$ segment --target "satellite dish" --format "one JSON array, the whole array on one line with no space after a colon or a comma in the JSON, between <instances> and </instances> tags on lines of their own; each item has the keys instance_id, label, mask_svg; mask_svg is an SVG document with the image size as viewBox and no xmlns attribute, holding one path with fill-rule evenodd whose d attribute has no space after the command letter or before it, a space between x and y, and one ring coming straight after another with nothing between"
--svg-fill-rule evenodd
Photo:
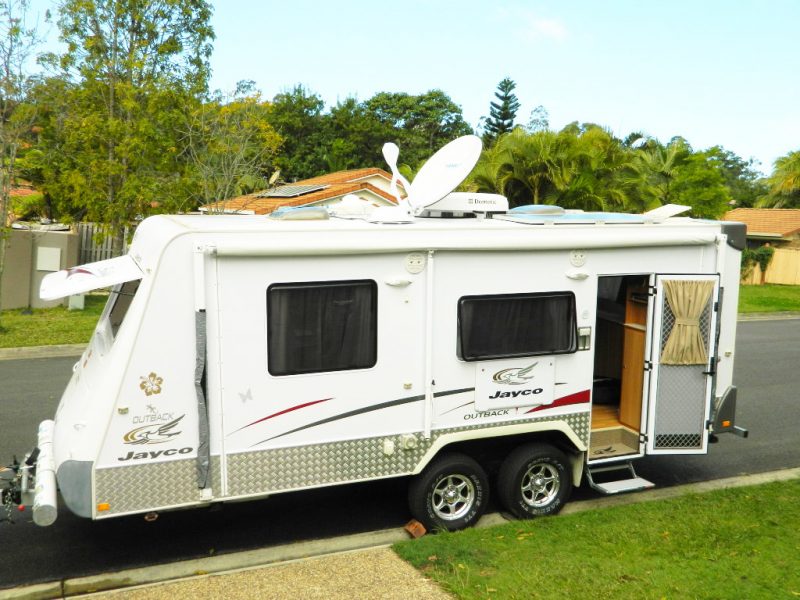
<instances>
[{"instance_id":1,"label":"satellite dish","mask_svg":"<svg viewBox=\"0 0 800 600\"><path fill-rule=\"evenodd\" d=\"M273 186L276 182L278 179L280 175L280 169L277 169L271 176L269 179L268 184L269 186Z\"/></svg>"},{"instance_id":2,"label":"satellite dish","mask_svg":"<svg viewBox=\"0 0 800 600\"><path fill-rule=\"evenodd\" d=\"M482 149L481 139L473 135L458 137L440 149L422 166L411 185L406 199L414 212L418 212L452 192L467 176L472 170L479 159Z\"/></svg>"}]
</instances>

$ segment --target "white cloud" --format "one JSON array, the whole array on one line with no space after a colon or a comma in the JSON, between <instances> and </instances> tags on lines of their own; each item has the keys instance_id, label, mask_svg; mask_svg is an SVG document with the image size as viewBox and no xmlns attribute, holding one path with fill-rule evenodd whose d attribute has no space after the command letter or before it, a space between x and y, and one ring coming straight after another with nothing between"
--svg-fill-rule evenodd
<instances>
[{"instance_id":1,"label":"white cloud","mask_svg":"<svg viewBox=\"0 0 800 600\"><path fill-rule=\"evenodd\" d=\"M532 15L529 15L527 19L528 36L532 39L544 38L560 42L565 40L568 36L568 32L564 24L559 19L543 18Z\"/></svg>"},{"instance_id":2,"label":"white cloud","mask_svg":"<svg viewBox=\"0 0 800 600\"><path fill-rule=\"evenodd\" d=\"M569 31L561 19L544 17L527 8L517 7L510 8L506 7L498 7L494 14L495 20L500 23L510 24L517 35L522 39L529 41L549 40L558 42L562 42L569 37Z\"/></svg>"}]
</instances>

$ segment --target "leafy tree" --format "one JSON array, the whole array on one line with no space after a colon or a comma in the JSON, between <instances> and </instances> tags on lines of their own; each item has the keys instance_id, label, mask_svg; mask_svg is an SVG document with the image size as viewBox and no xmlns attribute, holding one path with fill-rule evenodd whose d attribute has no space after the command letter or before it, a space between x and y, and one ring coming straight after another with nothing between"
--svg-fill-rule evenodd
<instances>
[{"instance_id":1,"label":"leafy tree","mask_svg":"<svg viewBox=\"0 0 800 600\"><path fill-rule=\"evenodd\" d=\"M743 207L751 207L755 205L759 198L767 194L769 189L762 177L755 167L756 161L752 158L748 160L744 160L731 151L727 150L720 146L713 146L703 153L722 175L724 182L736 206Z\"/></svg>"},{"instance_id":2,"label":"leafy tree","mask_svg":"<svg viewBox=\"0 0 800 600\"><path fill-rule=\"evenodd\" d=\"M187 115L183 141L186 153L195 170L198 189L198 202L215 204L229 198L265 187L272 159L281 140L268 121L270 104L263 102L252 81L239 83L236 91L226 96L217 92L212 99L199 105Z\"/></svg>"},{"instance_id":3,"label":"leafy tree","mask_svg":"<svg viewBox=\"0 0 800 600\"><path fill-rule=\"evenodd\" d=\"M50 63L61 66L65 78L74 82L65 101L60 144L68 159L58 170L57 191L74 206L84 210L87 217L107 224L113 233L115 250L120 253L123 244L122 233L126 224L155 210L181 210L188 196L185 163L180 160L178 124L187 109L195 104L206 90L213 33L210 24L211 8L207 0L92 0L65 0L60 6L58 25L67 49L60 57L50 56Z\"/></svg>"},{"instance_id":4,"label":"leafy tree","mask_svg":"<svg viewBox=\"0 0 800 600\"><path fill-rule=\"evenodd\" d=\"M677 172L673 183L671 201L677 204L692 206L691 215L697 218L719 219L729 209L732 198L730 191L726 185L723 173L713 158L709 156L708 152L698 152L687 157Z\"/></svg>"},{"instance_id":5,"label":"leafy tree","mask_svg":"<svg viewBox=\"0 0 800 600\"><path fill-rule=\"evenodd\" d=\"M290 90L279 94L274 97L270 106L268 118L273 128L281 137L283 141L280 152L275 161L285 179L289 181L311 177L324 173L326 165L323 147L324 139L324 121L323 112L325 105L320 96L311 92L301 85L297 85Z\"/></svg>"},{"instance_id":6,"label":"leafy tree","mask_svg":"<svg viewBox=\"0 0 800 600\"><path fill-rule=\"evenodd\" d=\"M382 122L374 112L369 110L365 103L358 102L355 98L350 97L339 103L326 115L324 128L326 141L324 158L328 171L332 172L342 170L378 166L384 163L381 150L383 145L387 140L394 139L395 133L389 124Z\"/></svg>"},{"instance_id":7,"label":"leafy tree","mask_svg":"<svg viewBox=\"0 0 800 600\"><path fill-rule=\"evenodd\" d=\"M277 95L273 100L270 110L270 123L284 140L277 162L287 179L307 178L335 170L382 166L384 161L380 150L385 142L393 141L401 147L401 161L415 170L438 148L455 138L473 132L464 120L461 110L442 90L433 90L416 96L403 93L381 92L362 102L350 97L340 102L327 113L322 98L299 85L290 91Z\"/></svg>"},{"instance_id":8,"label":"leafy tree","mask_svg":"<svg viewBox=\"0 0 800 600\"><path fill-rule=\"evenodd\" d=\"M549 129L550 126L549 121L549 114L543 105L539 105L531 112L527 126L527 131L532 132L541 131Z\"/></svg>"},{"instance_id":9,"label":"leafy tree","mask_svg":"<svg viewBox=\"0 0 800 600\"><path fill-rule=\"evenodd\" d=\"M773 172L767 180L769 186L769 194L759 202L759 206L778 208L795 208L800 207L800 149L781 157L776 160Z\"/></svg>"},{"instance_id":10,"label":"leafy tree","mask_svg":"<svg viewBox=\"0 0 800 600\"><path fill-rule=\"evenodd\" d=\"M386 136L381 142L394 141L401 148L401 160L417 170L433 153L448 142L458 137L472 133L471 127L464 121L461 108L451 100L449 96L440 90L431 90L423 94L418 95L384 92L378 93L364 103L366 110L374 115L382 125L381 135Z\"/></svg>"},{"instance_id":11,"label":"leafy tree","mask_svg":"<svg viewBox=\"0 0 800 600\"><path fill-rule=\"evenodd\" d=\"M27 94L35 79L26 71L26 64L38 43L36 29L29 27L26 21L29 7L29 0L1 0L0 5L0 281L5 265L5 237L9 211L11 189L14 184L18 154L26 136L29 135L35 112L35 106L25 102Z\"/></svg>"},{"instance_id":12,"label":"leafy tree","mask_svg":"<svg viewBox=\"0 0 800 600\"><path fill-rule=\"evenodd\" d=\"M517 87L514 81L507 77L498 84L495 94L496 101L491 101L489 118L484 121L484 130L483 139L485 145L490 146L494 144L500 136L511 131L514 126L514 121L520 104L513 90Z\"/></svg>"}]
</instances>

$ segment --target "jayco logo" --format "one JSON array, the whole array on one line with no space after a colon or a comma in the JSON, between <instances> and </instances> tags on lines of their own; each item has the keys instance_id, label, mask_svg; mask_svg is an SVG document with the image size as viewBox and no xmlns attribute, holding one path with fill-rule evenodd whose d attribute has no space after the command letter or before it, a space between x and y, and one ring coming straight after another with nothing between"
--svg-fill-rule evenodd
<instances>
[{"instance_id":1,"label":"jayco logo","mask_svg":"<svg viewBox=\"0 0 800 600\"><path fill-rule=\"evenodd\" d=\"M179 423L183 419L185 414L167 423L161 424L148 425L134 429L128 432L122 437L125 444L139 445L146 444L157 444L169 441L174 437L180 434L182 431L172 431Z\"/></svg>"},{"instance_id":2,"label":"jayco logo","mask_svg":"<svg viewBox=\"0 0 800 600\"><path fill-rule=\"evenodd\" d=\"M539 362L535 362L526 367L504 369L495 373L492 377L492 381L497 384L510 386L529 385L534 376L532 372ZM503 398L514 398L541 394L544 390L540 387L526 389L506 391L499 389L494 392L487 398L493 400Z\"/></svg>"},{"instance_id":3,"label":"jayco logo","mask_svg":"<svg viewBox=\"0 0 800 600\"><path fill-rule=\"evenodd\" d=\"M492 378L493 382L503 385L522 385L528 383L529 380L533 379L534 375L531 373L538 363L538 360L527 367L504 369L495 373Z\"/></svg>"}]
</instances>

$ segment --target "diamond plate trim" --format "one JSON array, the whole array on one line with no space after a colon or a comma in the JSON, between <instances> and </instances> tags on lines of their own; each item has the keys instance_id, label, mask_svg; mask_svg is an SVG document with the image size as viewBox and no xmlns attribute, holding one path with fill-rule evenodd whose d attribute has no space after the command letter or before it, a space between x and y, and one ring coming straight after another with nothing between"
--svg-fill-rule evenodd
<instances>
[{"instance_id":1,"label":"diamond plate trim","mask_svg":"<svg viewBox=\"0 0 800 600\"><path fill-rule=\"evenodd\" d=\"M228 497L269 493L302 488L410 474L430 447L443 435L472 430L489 430L500 426L564 421L585 446L589 444L590 416L589 411L572 414L502 422L490 425L480 424L433 431L429 441L417 435L415 449L403 450L400 446L401 435L395 435L259 451L231 455L227 461L230 483ZM121 514L159 510L182 505L201 503L200 491L196 486L196 460L192 458L147 464L135 464L95 470L95 499L97 503L107 502L111 509L97 514L98 519ZM221 489L220 457L211 456L211 485L217 498ZM387 439L395 440L396 452L389 456L383 453L383 442Z\"/></svg>"},{"instance_id":2,"label":"diamond plate trim","mask_svg":"<svg viewBox=\"0 0 800 600\"><path fill-rule=\"evenodd\" d=\"M189 503L197 503L201 501L200 491L197 487L196 458L147 464L138 464L107 468L98 468L95 472L95 495L96 503L108 503L111 509L96 514L97 519L124 513L156 510ZM217 494L221 489L220 461L218 456L211 456L211 481L212 489Z\"/></svg>"},{"instance_id":3,"label":"diamond plate trim","mask_svg":"<svg viewBox=\"0 0 800 600\"><path fill-rule=\"evenodd\" d=\"M489 430L501 426L562 421L566 422L580 440L587 446L590 427L590 412L572 414L497 423L465 426L433 431L429 440L416 436L416 448L403 450L400 443L401 436L395 435L249 452L231 455L228 459L229 496L238 496L281 491L410 474L431 446L442 436L458 432L477 430ZM383 453L383 442L388 439L394 441L396 450L391 456Z\"/></svg>"}]
</instances>

